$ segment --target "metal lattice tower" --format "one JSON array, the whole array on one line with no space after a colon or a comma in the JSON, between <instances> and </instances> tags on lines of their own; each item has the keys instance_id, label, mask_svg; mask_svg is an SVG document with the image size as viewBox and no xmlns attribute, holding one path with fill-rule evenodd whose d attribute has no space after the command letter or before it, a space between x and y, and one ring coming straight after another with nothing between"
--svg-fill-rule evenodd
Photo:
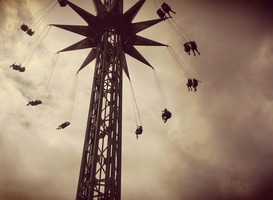
<instances>
[{"instance_id":1,"label":"metal lattice tower","mask_svg":"<svg viewBox=\"0 0 273 200\"><path fill-rule=\"evenodd\" d=\"M120 194L121 162L121 141L122 119L122 69L120 66L120 56L121 52L119 47L121 42L120 36L110 30L104 33L104 34L98 47L96 65L93 81L93 85L88 119L82 159L78 189L77 195L77 199L87 199L88 194L93 193L93 199L119 199Z\"/></svg>"},{"instance_id":2,"label":"metal lattice tower","mask_svg":"<svg viewBox=\"0 0 273 200\"><path fill-rule=\"evenodd\" d=\"M122 136L122 80L123 69L129 79L130 78L125 56L125 53L144 63L152 68L152 67L138 51L133 45L152 46L167 46L163 44L135 35L139 32L163 20L159 19L135 23L131 23L146 0L140 0L132 7L123 14L123 0L104 0L104 3L99 0L93 0L97 13L97 17L91 14L68 1L64 1L87 22L88 26L66 25L52 25L87 37L86 38L60 51L61 52L79 49L92 48L89 54L78 71L82 69L96 58L96 60L88 118L83 150L76 200L90 200L94 199L101 200L120 200L121 196L121 158Z\"/></svg>"}]
</instances>

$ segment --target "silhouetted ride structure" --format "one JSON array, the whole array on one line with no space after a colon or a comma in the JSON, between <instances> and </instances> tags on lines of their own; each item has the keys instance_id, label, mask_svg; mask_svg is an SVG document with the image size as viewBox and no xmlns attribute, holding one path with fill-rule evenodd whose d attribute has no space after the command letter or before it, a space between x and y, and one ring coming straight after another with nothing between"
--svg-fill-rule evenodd
<instances>
[{"instance_id":1,"label":"silhouetted ride structure","mask_svg":"<svg viewBox=\"0 0 273 200\"><path fill-rule=\"evenodd\" d=\"M62 7L70 6L88 25L72 25L50 24L49 28L45 28L35 44L30 51L26 51L24 66L27 66L31 57L52 26L56 27L84 36L84 39L58 52L52 62L53 67L47 80L44 90L46 90L49 81L54 69L59 53L81 49L91 48L90 52L78 70L75 79L75 85L72 97L74 100L77 81L77 74L91 62L95 59L95 65L88 117L87 122L79 177L76 196L76 200L89 200L93 199L102 200L121 200L121 175L122 141L122 102L123 70L130 81L137 128L135 132L137 140L143 132L143 128L131 82L125 54L127 54L148 66L155 72L154 68L141 54L134 46L166 46L177 62L181 66L180 73L185 73L189 82L184 81L187 85L189 92L193 87L195 92L199 81L183 68L182 62L172 48L166 45L137 35L140 32L158 23L172 18L169 12L175 13L167 3L163 2L161 6L156 12L160 18L141 22L133 23L135 17L145 2L145 0L138 0L138 2L125 12L123 12L123 0L93 0L96 11L96 16L79 7L71 2L66 0L58 0L57 2L52 0L45 9L38 11L36 15L28 24L37 28L58 3ZM184 44L185 50L189 55L191 49L195 56L195 51L199 53L195 42L189 41ZM165 103L161 116L164 123L173 116L172 114L166 107ZM31 36L35 33L27 24L23 23L20 28L29 35ZM21 72L25 72L26 67L14 63L10 67L15 70ZM27 106L37 106L43 103L41 99L37 99L28 102ZM154 73L156 83L164 101L164 93L160 85L157 75ZM57 130L65 128L71 124L69 119L56 128ZM175 22L171 22L174 28L181 33L180 27ZM178 35L179 39L181 39L182 34ZM71 108L68 115L71 115Z\"/></svg>"},{"instance_id":2,"label":"silhouetted ride structure","mask_svg":"<svg viewBox=\"0 0 273 200\"><path fill-rule=\"evenodd\" d=\"M78 186L76 200L99 199L119 200L121 195L121 167L122 121L122 99L123 69L130 80L130 78L125 56L125 53L153 68L148 62L137 50L133 45L154 46L167 46L163 44L135 35L139 32L162 21L162 19L158 19L136 23L131 23L146 0L140 0L132 7L127 12L123 13L123 0L105 0L103 4L100 0L93 0L97 13L95 16L80 8L69 1L65 2L87 22L88 26L64 25L51 24L52 25L68 31L76 33L86 37L86 38L59 52L61 52L79 49L92 48L89 54L78 71L82 69L96 58L95 71L94 76L85 138ZM136 133L138 135L143 132L138 129ZM59 1L61 5L64 1Z\"/></svg>"}]
</instances>

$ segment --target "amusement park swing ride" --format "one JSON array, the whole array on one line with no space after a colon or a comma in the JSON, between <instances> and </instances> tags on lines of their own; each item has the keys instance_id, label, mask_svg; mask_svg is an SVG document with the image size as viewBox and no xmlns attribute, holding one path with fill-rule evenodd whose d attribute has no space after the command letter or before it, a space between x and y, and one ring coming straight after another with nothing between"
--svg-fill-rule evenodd
<instances>
[{"instance_id":1,"label":"amusement park swing ride","mask_svg":"<svg viewBox=\"0 0 273 200\"><path fill-rule=\"evenodd\" d=\"M70 6L88 25L72 25L52 24L47 28L45 28L35 44L30 50L26 52L25 61L20 64L15 63L10 66L12 69L21 73L25 72L27 66L34 52L47 34L51 27L56 27L85 37L84 39L58 52L53 62L55 66L59 53L81 49L91 49L89 53L77 72L76 76L84 68L95 59L95 65L91 95L85 136L79 178L76 196L76 200L89 200L93 199L104 200L117 200L121 199L121 183L122 115L122 101L123 71L130 82L130 75L127 64L125 54L129 55L149 67L155 72L153 67L141 54L134 46L166 46L180 67L180 73L186 74L188 78L186 85L189 91L193 88L195 92L199 81L183 68L181 61L173 49L167 45L136 35L140 32L159 23L167 20L176 29L178 38L183 44L184 50L189 56L191 50L195 57L195 51L199 54L196 43L192 39L187 39L186 35L182 33L179 26L172 18L169 12L175 13L168 4L155 0L155 3L159 9L156 12L160 18L151 20L134 23L133 21L146 0L140 0L124 13L123 8L123 0L92 0L96 11L96 16L79 7L73 3L67 0L60 0L56 1L52 0L46 7L36 13L32 21L21 25L21 30L31 37L36 35L35 31L42 23L58 3L62 7ZM140 123L137 126L135 133L137 138L143 133L143 127L140 118L135 97L133 92L133 99L138 115ZM165 106L162 112L162 119L164 123L171 118L172 114ZM27 106L38 106L43 103L43 99L36 99L28 102ZM70 125L70 120L58 125L57 129L64 129ZM160 85L158 77L155 75L158 85ZM158 87L163 97L162 88Z\"/></svg>"}]
</instances>

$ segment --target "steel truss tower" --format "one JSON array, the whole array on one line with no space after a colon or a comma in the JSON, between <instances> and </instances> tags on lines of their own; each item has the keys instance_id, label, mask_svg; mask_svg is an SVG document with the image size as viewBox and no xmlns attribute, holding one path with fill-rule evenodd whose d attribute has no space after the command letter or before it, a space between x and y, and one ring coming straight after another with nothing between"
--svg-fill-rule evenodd
<instances>
[{"instance_id":1,"label":"steel truss tower","mask_svg":"<svg viewBox=\"0 0 273 200\"><path fill-rule=\"evenodd\" d=\"M104 0L103 4L100 0L93 0L97 13L97 17L91 14L68 1L65 2L87 22L88 26L66 25L62 25L52 24L54 26L85 36L86 38L60 51L61 52L79 49L92 48L89 54L78 71L82 69L95 59L96 60L88 118L83 150L76 200L120 200L121 196L121 156L122 134L122 80L123 69L130 81L130 78L125 56L125 53L153 68L133 45L152 46L166 46L166 45L135 35L139 32L156 24L163 20L159 19L135 23L131 23L146 0L140 0L132 7L123 14L123 0Z\"/></svg>"},{"instance_id":2,"label":"steel truss tower","mask_svg":"<svg viewBox=\"0 0 273 200\"><path fill-rule=\"evenodd\" d=\"M77 195L77 199L89 199L88 195L92 194L93 199L120 199L121 184L121 142L122 120L122 69L120 63L120 57L121 53L120 49L121 39L119 35L114 32L114 30L108 30L103 34L102 39L98 46L97 53L96 66L93 81L93 85L88 118L87 122L86 137L84 143L84 145L80 175Z\"/></svg>"}]
</instances>

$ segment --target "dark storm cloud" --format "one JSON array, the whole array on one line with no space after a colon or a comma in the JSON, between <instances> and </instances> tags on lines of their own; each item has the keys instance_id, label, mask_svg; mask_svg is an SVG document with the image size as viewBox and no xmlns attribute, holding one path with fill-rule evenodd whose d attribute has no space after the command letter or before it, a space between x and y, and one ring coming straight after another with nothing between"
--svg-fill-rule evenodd
<instances>
[{"instance_id":1,"label":"dark storm cloud","mask_svg":"<svg viewBox=\"0 0 273 200\"><path fill-rule=\"evenodd\" d=\"M184 8L186 12L195 14L191 21L196 39L200 46L201 56L197 62L192 62L197 68L202 81L197 97L193 99L198 110L197 114L202 120L195 116L194 125L202 127L202 122L209 128L204 130L199 130L198 134L199 138L192 136L194 132L187 133L192 140L188 145L178 138L177 134L183 134L183 132L173 133L171 142L172 146L170 162L174 164L164 182L171 179L171 183L166 187L170 188L175 187L175 191L180 191L177 195L177 199L225 199L229 200L246 199L258 200L272 198L272 178L273 167L271 162L273 148L271 144L273 130L271 125L272 117L272 78L273 70L272 66L273 62L272 55L273 34L272 13L267 7L272 7L272 1L185 1ZM180 112L185 114L185 109L181 108ZM203 32L203 37L197 34Z\"/></svg>"}]
</instances>

